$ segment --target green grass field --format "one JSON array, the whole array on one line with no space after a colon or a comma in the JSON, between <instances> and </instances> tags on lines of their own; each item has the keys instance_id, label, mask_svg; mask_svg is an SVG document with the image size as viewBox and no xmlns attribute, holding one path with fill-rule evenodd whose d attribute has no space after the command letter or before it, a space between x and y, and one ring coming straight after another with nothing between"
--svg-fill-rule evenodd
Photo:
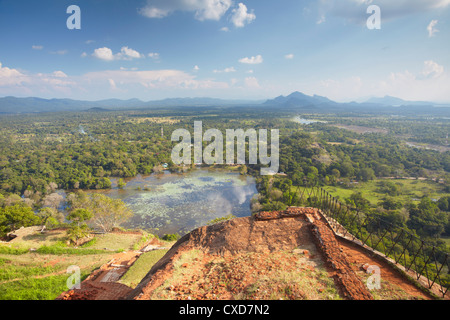
<instances>
[{"instance_id":1,"label":"green grass field","mask_svg":"<svg viewBox=\"0 0 450 320\"><path fill-rule=\"evenodd\" d=\"M37 233L30 234L6 244L0 244L0 300L52 300L68 289L66 282L70 275L66 271L68 267L74 265L79 267L81 272L81 280L98 268L112 259L113 255L122 250L132 250L141 239L141 235L125 234L112 234L98 235L96 240L91 246L84 248L76 248L64 246L65 234L63 230L47 232L43 234Z\"/></svg>"},{"instance_id":2,"label":"green grass field","mask_svg":"<svg viewBox=\"0 0 450 320\"><path fill-rule=\"evenodd\" d=\"M364 198L368 200L372 205L376 206L387 194L381 193L377 191L379 182L384 181L390 181L394 183L398 183L402 185L402 194L394 197L403 203L414 202L418 203L423 196L427 196L433 199L450 196L450 193L444 193L444 186L432 181L426 181L399 179L393 180L376 180L354 184L350 188L329 186L324 187L329 193L343 201L345 198L349 198L354 192L361 192Z\"/></svg>"},{"instance_id":3,"label":"green grass field","mask_svg":"<svg viewBox=\"0 0 450 320\"><path fill-rule=\"evenodd\" d=\"M162 258L169 250L155 250L142 254L139 258L130 268L121 279L120 282L132 288L135 288L150 270L152 266Z\"/></svg>"}]
</instances>

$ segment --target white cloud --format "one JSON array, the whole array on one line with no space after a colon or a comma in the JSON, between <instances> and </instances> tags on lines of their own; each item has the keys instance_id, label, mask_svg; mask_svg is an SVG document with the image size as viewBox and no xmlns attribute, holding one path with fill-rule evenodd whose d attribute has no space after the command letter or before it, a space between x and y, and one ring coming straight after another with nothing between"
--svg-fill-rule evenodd
<instances>
[{"instance_id":1,"label":"white cloud","mask_svg":"<svg viewBox=\"0 0 450 320\"><path fill-rule=\"evenodd\" d=\"M84 51L81 55L82 59L83 58L87 57L87 53L85 52Z\"/></svg>"},{"instance_id":2,"label":"white cloud","mask_svg":"<svg viewBox=\"0 0 450 320\"><path fill-rule=\"evenodd\" d=\"M378 89L387 92L387 94L395 96L408 100L435 101L450 101L450 97L446 88L450 88L450 79L448 75L444 70L444 67L430 60L424 62L424 66L422 72L415 74L407 70L403 72L391 73L387 80L381 82Z\"/></svg>"},{"instance_id":3,"label":"white cloud","mask_svg":"<svg viewBox=\"0 0 450 320\"><path fill-rule=\"evenodd\" d=\"M146 6L138 10L141 15L150 18L163 18L168 16L177 11L195 12L195 18L201 21L206 20L219 20L228 10L232 4L232 0L147 0Z\"/></svg>"},{"instance_id":4,"label":"white cloud","mask_svg":"<svg viewBox=\"0 0 450 320\"><path fill-rule=\"evenodd\" d=\"M248 77L246 78L245 79L245 83L246 87L254 89L259 88L260 88L259 82L258 82L257 78L253 77Z\"/></svg>"},{"instance_id":5,"label":"white cloud","mask_svg":"<svg viewBox=\"0 0 450 320\"><path fill-rule=\"evenodd\" d=\"M142 57L143 57L140 53L135 50L132 49L127 47L128 46L125 46L121 48L121 52L117 54L117 59L119 59L130 60L135 58L138 59Z\"/></svg>"},{"instance_id":6,"label":"white cloud","mask_svg":"<svg viewBox=\"0 0 450 320\"><path fill-rule=\"evenodd\" d=\"M0 62L0 94L22 96L35 96L44 93L63 93L64 96L69 93L71 88L76 85L74 81L70 79L63 71L54 71L53 73L47 74L42 73L32 74L25 73L15 69L5 67L4 68Z\"/></svg>"},{"instance_id":7,"label":"white cloud","mask_svg":"<svg viewBox=\"0 0 450 320\"><path fill-rule=\"evenodd\" d=\"M201 70L200 69L198 65L195 65L193 69L193 70L197 72L197 71Z\"/></svg>"},{"instance_id":8,"label":"white cloud","mask_svg":"<svg viewBox=\"0 0 450 320\"><path fill-rule=\"evenodd\" d=\"M374 96L380 97L388 95L397 97L411 101L425 101L450 102L450 95L448 89L450 86L450 77L443 66L431 60L423 62L422 70L416 72L412 72L408 70L397 72L392 72L381 78L368 78L357 76L339 79L328 79L317 82L307 82L301 85L302 91L322 95L337 101L351 101L360 98Z\"/></svg>"},{"instance_id":9,"label":"white cloud","mask_svg":"<svg viewBox=\"0 0 450 320\"><path fill-rule=\"evenodd\" d=\"M7 67L2 67L2 65L0 62L0 87L5 86L12 86L21 85L29 81L28 77L19 71L15 69L11 69Z\"/></svg>"},{"instance_id":10,"label":"white cloud","mask_svg":"<svg viewBox=\"0 0 450 320\"><path fill-rule=\"evenodd\" d=\"M34 45L33 44L32 49L37 50L42 50L43 48L43 46L41 45Z\"/></svg>"},{"instance_id":11,"label":"white cloud","mask_svg":"<svg viewBox=\"0 0 450 320\"><path fill-rule=\"evenodd\" d=\"M52 74L52 76L59 78L66 78L68 77L64 72L60 71L54 71Z\"/></svg>"},{"instance_id":12,"label":"white cloud","mask_svg":"<svg viewBox=\"0 0 450 320\"><path fill-rule=\"evenodd\" d=\"M263 59L261 55L259 55L255 56L257 57L253 56L250 58L246 57L239 60L240 63L249 64L261 64L263 61Z\"/></svg>"},{"instance_id":13,"label":"white cloud","mask_svg":"<svg viewBox=\"0 0 450 320\"><path fill-rule=\"evenodd\" d=\"M108 79L108 81L110 85L111 90L115 91L116 89L117 91L117 87L115 81L112 79Z\"/></svg>"},{"instance_id":14,"label":"white cloud","mask_svg":"<svg viewBox=\"0 0 450 320\"><path fill-rule=\"evenodd\" d=\"M238 3L238 8L232 10L231 22L235 25L234 26L239 28L243 27L247 24L251 23L252 21L256 19L256 15L252 12L248 12L248 11L247 7L242 3Z\"/></svg>"},{"instance_id":15,"label":"white cloud","mask_svg":"<svg viewBox=\"0 0 450 320\"><path fill-rule=\"evenodd\" d=\"M227 32L229 31L229 28L227 27L222 27L220 30L220 31Z\"/></svg>"},{"instance_id":16,"label":"white cloud","mask_svg":"<svg viewBox=\"0 0 450 320\"><path fill-rule=\"evenodd\" d=\"M98 59L106 61L121 60L129 60L143 58L144 56L135 50L127 47L128 46L123 46L125 47L122 47L120 52L114 55L111 49L106 47L95 49L93 54L91 55Z\"/></svg>"},{"instance_id":17,"label":"white cloud","mask_svg":"<svg viewBox=\"0 0 450 320\"><path fill-rule=\"evenodd\" d=\"M111 49L106 47L102 47L104 48L99 48L94 50L93 56L101 60L110 61L114 60L114 56Z\"/></svg>"},{"instance_id":18,"label":"white cloud","mask_svg":"<svg viewBox=\"0 0 450 320\"><path fill-rule=\"evenodd\" d=\"M87 44L95 43L95 40L88 40L84 42Z\"/></svg>"},{"instance_id":19,"label":"white cloud","mask_svg":"<svg viewBox=\"0 0 450 320\"><path fill-rule=\"evenodd\" d=\"M290 60L294 58L294 54L287 54L286 56L285 54L285 59L286 59Z\"/></svg>"},{"instance_id":20,"label":"white cloud","mask_svg":"<svg viewBox=\"0 0 450 320\"><path fill-rule=\"evenodd\" d=\"M228 67L230 68L226 68L223 70L213 70L214 73L227 73L236 72L236 69L233 67Z\"/></svg>"},{"instance_id":21,"label":"white cloud","mask_svg":"<svg viewBox=\"0 0 450 320\"><path fill-rule=\"evenodd\" d=\"M433 37L435 33L439 32L440 31L435 28L436 24L437 26L438 20L432 20L428 26L427 25L427 29L429 36L429 37Z\"/></svg>"},{"instance_id":22,"label":"white cloud","mask_svg":"<svg viewBox=\"0 0 450 320\"><path fill-rule=\"evenodd\" d=\"M431 60L429 60L424 62L424 68L421 74L424 79L437 78L441 76L444 72L444 67Z\"/></svg>"},{"instance_id":23,"label":"white cloud","mask_svg":"<svg viewBox=\"0 0 450 320\"><path fill-rule=\"evenodd\" d=\"M153 59L159 59L160 55L159 53L151 52L153 53L149 53L148 56L149 57Z\"/></svg>"},{"instance_id":24,"label":"white cloud","mask_svg":"<svg viewBox=\"0 0 450 320\"><path fill-rule=\"evenodd\" d=\"M139 12L140 14L149 18L163 18L169 15L172 11L168 9L160 9L155 7L147 6L145 7L140 9Z\"/></svg>"},{"instance_id":25,"label":"white cloud","mask_svg":"<svg viewBox=\"0 0 450 320\"><path fill-rule=\"evenodd\" d=\"M78 76L70 76L59 70L48 74L42 73L31 74L0 65L0 95L28 96L78 98L82 95L84 99L96 99L107 98L113 92L118 95L124 95L123 98L136 97L154 97L159 94L161 98L169 94L185 95L187 93L198 92L199 95L208 94L212 91L219 93L230 88L230 83L206 79L197 79L195 75L179 70L138 70L134 68L91 72Z\"/></svg>"},{"instance_id":26,"label":"white cloud","mask_svg":"<svg viewBox=\"0 0 450 320\"><path fill-rule=\"evenodd\" d=\"M171 90L176 89L193 89L191 90L210 88L224 88L228 87L228 83L217 82L210 80L197 80L194 76L182 71L176 70L151 70L145 71L123 70L111 70L107 71L89 72L82 77L84 82L88 84L108 83L111 87L111 79L116 84L120 83L122 89L135 90L140 87L144 89L167 89Z\"/></svg>"}]
</instances>

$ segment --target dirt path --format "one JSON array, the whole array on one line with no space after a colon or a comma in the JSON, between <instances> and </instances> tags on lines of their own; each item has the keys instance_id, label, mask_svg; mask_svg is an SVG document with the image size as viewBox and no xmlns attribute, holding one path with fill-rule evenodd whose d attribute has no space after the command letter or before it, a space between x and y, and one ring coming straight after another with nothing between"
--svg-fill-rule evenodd
<instances>
[{"instance_id":1,"label":"dirt path","mask_svg":"<svg viewBox=\"0 0 450 320\"><path fill-rule=\"evenodd\" d=\"M371 256L366 250L350 242L342 240L339 243L347 259L351 262L354 271L360 274L365 273L366 265L377 266L380 270L380 275L382 280L387 283L394 285L403 291L408 295L417 299L425 299L429 300L434 298L433 297L419 289L418 287L409 282L407 278L399 272L395 270L385 261L375 256Z\"/></svg>"}]
</instances>

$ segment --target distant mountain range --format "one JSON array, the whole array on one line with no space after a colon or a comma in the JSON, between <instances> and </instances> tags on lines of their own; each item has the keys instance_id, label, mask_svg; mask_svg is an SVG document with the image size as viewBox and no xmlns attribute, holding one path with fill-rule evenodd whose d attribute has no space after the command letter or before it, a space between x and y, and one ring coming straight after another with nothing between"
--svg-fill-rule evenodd
<instances>
[{"instance_id":1,"label":"distant mountain range","mask_svg":"<svg viewBox=\"0 0 450 320\"><path fill-rule=\"evenodd\" d=\"M138 99L122 100L116 99L112 99L96 101L86 101L67 99L45 99L32 97L26 98L9 97L0 98L0 113L31 113L46 112L69 111L84 111L89 110L94 111L102 109L110 110L133 109L153 108L158 107L193 106L232 106L239 105L260 104L264 101L232 100L228 100L209 98L176 98L152 101L145 102Z\"/></svg>"},{"instance_id":2,"label":"distant mountain range","mask_svg":"<svg viewBox=\"0 0 450 320\"><path fill-rule=\"evenodd\" d=\"M316 95L310 96L304 94L300 92L295 92L287 96L280 96L274 99L264 102L265 105L275 105L289 107L303 107L320 108L320 106L334 107L353 106L359 105L362 106L375 106L373 105L393 107L412 106L450 106L450 105L444 105L432 102L416 101L408 101L398 98L390 96L386 96L381 98L373 98L361 103L354 102L346 103L338 103L329 99L328 98Z\"/></svg>"},{"instance_id":3,"label":"distant mountain range","mask_svg":"<svg viewBox=\"0 0 450 320\"><path fill-rule=\"evenodd\" d=\"M439 105L437 104L432 102L418 101L408 101L398 98L390 96L384 96L386 97L378 98L372 98L366 101L366 103L379 104L387 106L397 106L416 105Z\"/></svg>"},{"instance_id":4,"label":"distant mountain range","mask_svg":"<svg viewBox=\"0 0 450 320\"><path fill-rule=\"evenodd\" d=\"M339 103L318 95L309 96L300 92L294 92L287 96L280 96L266 101L244 100L229 100L210 98L205 97L201 98L175 98L145 102L138 99L122 100L116 99L112 99L96 101L86 101L67 99L46 99L31 97L27 98L7 97L0 98L0 113L31 113L46 112L69 111L82 111L101 112L115 110L135 109L177 107L215 107L238 106L247 106L264 107L290 110L307 111L342 110L364 108L369 111L372 108L401 107L450 107L450 105L440 105L432 102L406 101L395 97L387 96L380 98L373 98L361 103L354 102L346 103Z\"/></svg>"}]
</instances>

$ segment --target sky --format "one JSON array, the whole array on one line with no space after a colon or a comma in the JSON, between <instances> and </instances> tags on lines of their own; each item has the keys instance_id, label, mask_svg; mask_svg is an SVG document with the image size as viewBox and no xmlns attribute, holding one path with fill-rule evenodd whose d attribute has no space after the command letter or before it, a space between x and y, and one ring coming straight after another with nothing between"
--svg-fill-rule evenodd
<instances>
[{"instance_id":1,"label":"sky","mask_svg":"<svg viewBox=\"0 0 450 320\"><path fill-rule=\"evenodd\" d=\"M340 102L363 101L373 97L394 96L407 100L450 102L450 0L174 0L42 0L38 1L0 0L0 96L55 98L66 98L82 100L123 99L137 98L146 101L180 97L209 97L226 99L263 100L297 91L310 95L317 94ZM72 5L78 6L80 12L67 9ZM371 9L374 5L379 9L379 16ZM375 22L379 22L379 28L373 28Z\"/></svg>"}]
</instances>

